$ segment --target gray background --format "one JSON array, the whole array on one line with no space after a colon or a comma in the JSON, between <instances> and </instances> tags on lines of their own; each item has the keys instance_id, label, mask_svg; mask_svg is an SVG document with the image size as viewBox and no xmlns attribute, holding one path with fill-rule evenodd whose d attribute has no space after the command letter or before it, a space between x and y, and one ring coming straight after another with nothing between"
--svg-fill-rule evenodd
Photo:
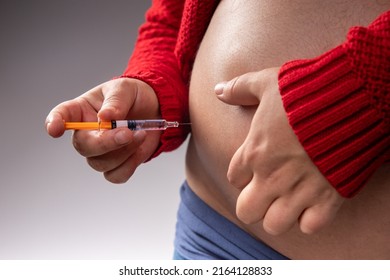
<instances>
[{"instance_id":1,"label":"gray background","mask_svg":"<svg viewBox=\"0 0 390 280\"><path fill-rule=\"evenodd\" d=\"M61 139L53 139L45 134L44 121L48 112L58 103L77 96L98 84L108 80L122 72L132 51L138 28L151 1L104 0L73 0L61 1L39 0L32 1L2 0L0 4L0 119L2 123L0 142L1 177L0 194L0 259L170 259L172 255L175 221L178 202L178 189L184 178L184 159L185 145L175 152L164 154L157 159L140 167L132 179L124 185L114 185L105 181L102 175L90 169L83 158L78 155L72 148L69 131Z\"/></svg>"}]
</instances>

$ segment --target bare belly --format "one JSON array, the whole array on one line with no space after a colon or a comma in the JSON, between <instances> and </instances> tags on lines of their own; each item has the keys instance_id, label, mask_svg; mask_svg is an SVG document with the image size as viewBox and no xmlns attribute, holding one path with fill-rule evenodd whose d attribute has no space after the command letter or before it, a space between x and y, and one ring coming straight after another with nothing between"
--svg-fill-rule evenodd
<instances>
[{"instance_id":1,"label":"bare belly","mask_svg":"<svg viewBox=\"0 0 390 280\"><path fill-rule=\"evenodd\" d=\"M232 156L246 137L255 108L245 108L226 105L216 99L213 89L216 83L228 80L238 75L248 72L276 66L293 59L312 58L336 46L345 40L349 27L356 25L367 25L382 12L390 8L390 1L348 1L296 0L292 1L270 0L252 0L244 1L222 0L214 15L200 47L193 70L190 88L190 113L192 125L192 134L187 153L187 179L194 192L217 211L256 237L288 257L298 259L308 258L312 259L375 258L390 259L390 169L389 164L379 169L361 193L344 204L333 224L318 234L308 236L303 234L296 228L280 236L270 236L263 231L261 224L247 225L240 223L235 214L236 200L239 192L228 183L226 176L228 166Z\"/></svg>"}]
</instances>

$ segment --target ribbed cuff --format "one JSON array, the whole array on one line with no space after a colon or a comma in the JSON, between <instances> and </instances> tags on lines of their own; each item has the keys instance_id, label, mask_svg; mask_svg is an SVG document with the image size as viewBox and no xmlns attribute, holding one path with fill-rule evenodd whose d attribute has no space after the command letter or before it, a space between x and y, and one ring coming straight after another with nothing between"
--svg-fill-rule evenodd
<instances>
[{"instance_id":1,"label":"ribbed cuff","mask_svg":"<svg viewBox=\"0 0 390 280\"><path fill-rule=\"evenodd\" d=\"M188 118L188 110L185 110L186 106L188 109L188 98L185 98L186 95L178 95L178 92L186 90L184 87L180 89L176 88L162 78L150 72L144 72L132 74L128 72L121 76L122 77L133 78L138 79L143 81L152 87L156 94L160 105L160 111L162 118L168 121L177 121L181 123L185 123L189 122ZM153 154L150 159L156 157L163 152L171 151L179 147L185 140L189 132L189 128L186 126L179 127L177 128L170 128L164 131L163 132L160 139L160 143L157 149Z\"/></svg>"},{"instance_id":2,"label":"ribbed cuff","mask_svg":"<svg viewBox=\"0 0 390 280\"><path fill-rule=\"evenodd\" d=\"M343 197L351 197L358 192L373 173L389 156L389 136L386 132L387 129L378 112L371 102L370 94L365 87L364 81L358 79L353 70L344 46L340 46L315 59L294 61L282 65L279 75L279 85L282 98L289 121L295 133L308 154L321 172Z\"/></svg>"}]
</instances>

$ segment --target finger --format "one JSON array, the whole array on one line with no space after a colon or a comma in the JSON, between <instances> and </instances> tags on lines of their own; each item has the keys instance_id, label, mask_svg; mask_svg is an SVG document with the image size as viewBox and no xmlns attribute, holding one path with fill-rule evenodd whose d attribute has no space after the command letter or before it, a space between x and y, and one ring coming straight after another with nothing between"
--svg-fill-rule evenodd
<instances>
[{"instance_id":1,"label":"finger","mask_svg":"<svg viewBox=\"0 0 390 280\"><path fill-rule=\"evenodd\" d=\"M313 234L330 225L335 218L340 207L343 201L344 200L337 200L337 202L333 203L332 202L328 203L318 204L310 207L305 210L301 216L299 220L299 225L302 232L306 234Z\"/></svg>"},{"instance_id":2,"label":"finger","mask_svg":"<svg viewBox=\"0 0 390 280\"><path fill-rule=\"evenodd\" d=\"M130 79L122 78L124 79L115 80L110 83L104 84L102 92L103 92L104 100L100 109L97 114L98 118L105 120L110 120L125 119L128 113L133 105L135 99L138 93L138 87L136 82L130 82Z\"/></svg>"},{"instance_id":3,"label":"finger","mask_svg":"<svg viewBox=\"0 0 390 280\"><path fill-rule=\"evenodd\" d=\"M235 153L232 158L229 166L227 174L227 178L230 183L237 188L241 189L245 187L252 180L253 176L253 171L250 165L245 163L248 162L245 156L245 147L243 144Z\"/></svg>"},{"instance_id":4,"label":"finger","mask_svg":"<svg viewBox=\"0 0 390 280\"><path fill-rule=\"evenodd\" d=\"M264 189L264 185L260 181L253 180L242 190L237 200L236 211L237 217L243 222L247 224L252 224L261 221L264 217L269 207L272 203L277 197L277 195Z\"/></svg>"},{"instance_id":5,"label":"finger","mask_svg":"<svg viewBox=\"0 0 390 280\"><path fill-rule=\"evenodd\" d=\"M235 105L239 105L246 106L255 105L259 104L263 90L262 81L262 77L261 72L251 72L237 77L227 82L223 82L219 83L215 86L214 90L218 98L222 101L228 104Z\"/></svg>"},{"instance_id":6,"label":"finger","mask_svg":"<svg viewBox=\"0 0 390 280\"><path fill-rule=\"evenodd\" d=\"M59 113L55 112L51 112L47 117L45 122L45 126L47 133L51 136L55 138L57 138L63 135L65 131L65 129L64 122L62 117Z\"/></svg>"},{"instance_id":7,"label":"finger","mask_svg":"<svg viewBox=\"0 0 390 280\"><path fill-rule=\"evenodd\" d=\"M113 183L122 183L127 181L132 175L135 171L138 166L145 161L150 158L150 157L157 147L158 143L154 140L159 139L159 132L151 132L147 133L148 137L144 139L144 141L140 147L125 161L121 165L114 169L104 173L105 178L109 181ZM140 133L146 135L145 131L140 131Z\"/></svg>"},{"instance_id":8,"label":"finger","mask_svg":"<svg viewBox=\"0 0 390 280\"><path fill-rule=\"evenodd\" d=\"M321 184L314 181L304 182L298 179L296 182L292 181L293 188L288 193L284 192L269 208L265 216L263 224L265 230L271 234L276 235L286 232L290 229L298 222L302 232L309 234L314 233L325 227L331 223L335 217L344 200L331 186L325 185L324 188L318 188Z\"/></svg>"},{"instance_id":9,"label":"finger","mask_svg":"<svg viewBox=\"0 0 390 280\"><path fill-rule=\"evenodd\" d=\"M112 183L118 184L123 183L125 183L134 173L136 169L139 165L145 161L144 154L143 156L142 150L139 150L133 154L126 159L123 163L114 169L110 170L111 171L104 172L104 175L105 179Z\"/></svg>"},{"instance_id":10,"label":"finger","mask_svg":"<svg viewBox=\"0 0 390 280\"><path fill-rule=\"evenodd\" d=\"M266 184L270 187L266 189L273 189L277 194L277 199L271 204L264 217L263 226L265 231L272 235L278 235L288 231L297 223L304 211L314 203L316 196L315 190L311 185L304 182L304 176L298 174L294 176L285 176L285 174L294 174L294 169L289 170L288 166L276 172L266 180Z\"/></svg>"},{"instance_id":11,"label":"finger","mask_svg":"<svg viewBox=\"0 0 390 280\"><path fill-rule=\"evenodd\" d=\"M45 124L46 130L49 135L56 138L62 136L65 130L64 121L80 121L82 117L82 113L80 103L75 100L71 100L62 103L57 106L51 110L46 119Z\"/></svg>"},{"instance_id":12,"label":"finger","mask_svg":"<svg viewBox=\"0 0 390 280\"><path fill-rule=\"evenodd\" d=\"M144 131L135 133L127 129L123 128L124 129L119 129L100 131L75 131L73 135L73 144L76 150L83 156L88 157L92 157L101 155L118 149L133 142L135 143L142 142L145 137Z\"/></svg>"},{"instance_id":13,"label":"finger","mask_svg":"<svg viewBox=\"0 0 390 280\"><path fill-rule=\"evenodd\" d=\"M289 196L282 196L273 201L265 214L263 222L263 227L266 232L272 235L279 235L288 231L297 223L300 216L305 209L305 204L302 204L299 199L295 200Z\"/></svg>"},{"instance_id":14,"label":"finger","mask_svg":"<svg viewBox=\"0 0 390 280\"><path fill-rule=\"evenodd\" d=\"M103 97L101 93L101 86L97 86L80 96L74 99L66 101L61 103L51 110L46 119L45 123L48 134L54 137L59 137L63 134L65 130L64 123L66 121L70 122L89 121L96 121L97 119L96 114L101 105L103 101Z\"/></svg>"},{"instance_id":15,"label":"finger","mask_svg":"<svg viewBox=\"0 0 390 280\"><path fill-rule=\"evenodd\" d=\"M87 157L87 161L90 166L97 171L102 172L106 172L115 169L119 166L123 164L128 158L134 154L143 142L144 138L135 137L131 143L131 145L127 145L121 148L104 154L99 156Z\"/></svg>"}]
</instances>

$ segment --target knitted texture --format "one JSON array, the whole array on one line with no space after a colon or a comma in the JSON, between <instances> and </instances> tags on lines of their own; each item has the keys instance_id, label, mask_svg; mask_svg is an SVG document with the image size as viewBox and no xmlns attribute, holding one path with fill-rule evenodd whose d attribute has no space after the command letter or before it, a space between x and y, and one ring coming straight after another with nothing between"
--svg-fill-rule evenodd
<instances>
[{"instance_id":1,"label":"knitted texture","mask_svg":"<svg viewBox=\"0 0 390 280\"><path fill-rule=\"evenodd\" d=\"M154 89L159 101L162 118L172 121L189 122L188 94L190 73L196 53L218 1L178 1L156 0L146 14L146 21L140 28L134 52L130 59L127 67L122 76L140 79L146 82ZM170 151L176 149L185 139L189 131L188 125L164 131L161 137L160 144L153 157L164 151Z\"/></svg>"},{"instance_id":2,"label":"knitted texture","mask_svg":"<svg viewBox=\"0 0 390 280\"><path fill-rule=\"evenodd\" d=\"M390 12L385 12L367 28L359 27L352 28L348 34L347 41L343 44L315 59L294 61L284 64L279 73L279 85L283 101L290 123L304 148L318 168L343 197L350 197L356 194L379 166L390 159L390 127L389 123L390 115L390 101L389 97L390 85Z\"/></svg>"}]
</instances>

